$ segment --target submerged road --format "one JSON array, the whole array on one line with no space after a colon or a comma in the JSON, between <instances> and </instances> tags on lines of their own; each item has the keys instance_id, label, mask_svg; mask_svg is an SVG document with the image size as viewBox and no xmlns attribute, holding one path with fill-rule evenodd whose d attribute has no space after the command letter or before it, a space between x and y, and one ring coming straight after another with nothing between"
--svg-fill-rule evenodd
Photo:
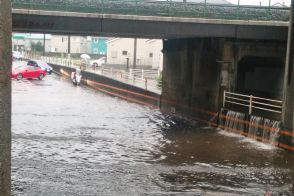
<instances>
[{"instance_id":1,"label":"submerged road","mask_svg":"<svg viewBox=\"0 0 294 196\"><path fill-rule=\"evenodd\" d=\"M116 98L111 97L84 86L75 87L66 79L53 74L45 77L43 81L33 80L12 81L12 195L18 196L73 196L118 195L263 195L267 191L275 194L294 195L294 156L270 146L254 142L249 139L209 128L198 128L178 119L164 115L157 111Z\"/></svg>"}]
</instances>

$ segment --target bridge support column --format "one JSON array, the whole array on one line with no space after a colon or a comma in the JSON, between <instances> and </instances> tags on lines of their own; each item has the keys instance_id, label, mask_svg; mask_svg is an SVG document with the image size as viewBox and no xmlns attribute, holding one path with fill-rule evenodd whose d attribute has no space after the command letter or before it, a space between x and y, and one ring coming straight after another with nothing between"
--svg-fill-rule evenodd
<instances>
[{"instance_id":1,"label":"bridge support column","mask_svg":"<svg viewBox=\"0 0 294 196\"><path fill-rule=\"evenodd\" d=\"M11 125L11 80L9 76L11 69L11 5L10 0L0 0L0 196L9 196L11 187Z\"/></svg>"},{"instance_id":2,"label":"bridge support column","mask_svg":"<svg viewBox=\"0 0 294 196\"><path fill-rule=\"evenodd\" d=\"M161 105L161 110L165 112L169 112L205 122L212 118L214 114L208 113L212 111L216 112L219 106L220 72L221 67L216 60L221 59L222 51L222 43L220 39L199 38L195 39L181 39L165 40L163 43L163 49L164 57L163 64L163 81Z\"/></svg>"},{"instance_id":3,"label":"bridge support column","mask_svg":"<svg viewBox=\"0 0 294 196\"><path fill-rule=\"evenodd\" d=\"M284 98L283 117L282 117L284 128L288 130L292 133L294 133L294 0L292 0L291 12L291 16L289 28L288 43L287 53L284 82ZM294 137L290 138L291 137L287 138L286 137L286 142L291 144L294 151Z\"/></svg>"}]
</instances>

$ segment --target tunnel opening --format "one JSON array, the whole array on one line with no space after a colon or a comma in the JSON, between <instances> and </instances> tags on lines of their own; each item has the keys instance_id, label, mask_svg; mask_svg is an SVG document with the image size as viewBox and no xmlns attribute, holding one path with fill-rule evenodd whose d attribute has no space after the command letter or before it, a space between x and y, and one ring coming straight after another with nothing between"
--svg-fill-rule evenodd
<instances>
[{"instance_id":1,"label":"tunnel opening","mask_svg":"<svg viewBox=\"0 0 294 196\"><path fill-rule=\"evenodd\" d=\"M283 88L284 74L284 62L280 58L272 57L264 57L249 56L242 58L238 64L237 75L237 86L236 88L239 93L257 96L272 99L282 99Z\"/></svg>"}]
</instances>

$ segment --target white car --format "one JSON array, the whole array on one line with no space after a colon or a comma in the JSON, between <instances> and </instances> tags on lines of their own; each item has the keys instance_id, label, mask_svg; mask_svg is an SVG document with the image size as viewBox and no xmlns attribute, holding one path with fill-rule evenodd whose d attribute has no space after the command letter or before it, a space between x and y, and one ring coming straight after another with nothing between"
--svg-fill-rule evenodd
<instances>
[{"instance_id":1,"label":"white car","mask_svg":"<svg viewBox=\"0 0 294 196\"><path fill-rule=\"evenodd\" d=\"M23 59L23 55L19 52L17 51L13 51L13 59L16 60L22 60Z\"/></svg>"},{"instance_id":2,"label":"white car","mask_svg":"<svg viewBox=\"0 0 294 196\"><path fill-rule=\"evenodd\" d=\"M106 57L102 57L96 60L91 60L90 63L93 67L95 66L96 67L100 67L105 64Z\"/></svg>"}]
</instances>

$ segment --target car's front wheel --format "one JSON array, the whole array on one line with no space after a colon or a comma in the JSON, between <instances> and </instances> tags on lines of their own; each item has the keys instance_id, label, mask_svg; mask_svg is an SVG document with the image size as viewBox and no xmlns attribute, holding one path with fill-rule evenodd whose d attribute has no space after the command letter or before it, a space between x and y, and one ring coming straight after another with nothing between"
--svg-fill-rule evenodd
<instances>
[{"instance_id":1,"label":"car's front wheel","mask_svg":"<svg viewBox=\"0 0 294 196\"><path fill-rule=\"evenodd\" d=\"M18 75L17 73L17 80L22 80L23 76L23 75L19 73Z\"/></svg>"},{"instance_id":2,"label":"car's front wheel","mask_svg":"<svg viewBox=\"0 0 294 196\"><path fill-rule=\"evenodd\" d=\"M38 78L40 80L42 80L44 77L43 73L42 75L41 73Z\"/></svg>"}]
</instances>

